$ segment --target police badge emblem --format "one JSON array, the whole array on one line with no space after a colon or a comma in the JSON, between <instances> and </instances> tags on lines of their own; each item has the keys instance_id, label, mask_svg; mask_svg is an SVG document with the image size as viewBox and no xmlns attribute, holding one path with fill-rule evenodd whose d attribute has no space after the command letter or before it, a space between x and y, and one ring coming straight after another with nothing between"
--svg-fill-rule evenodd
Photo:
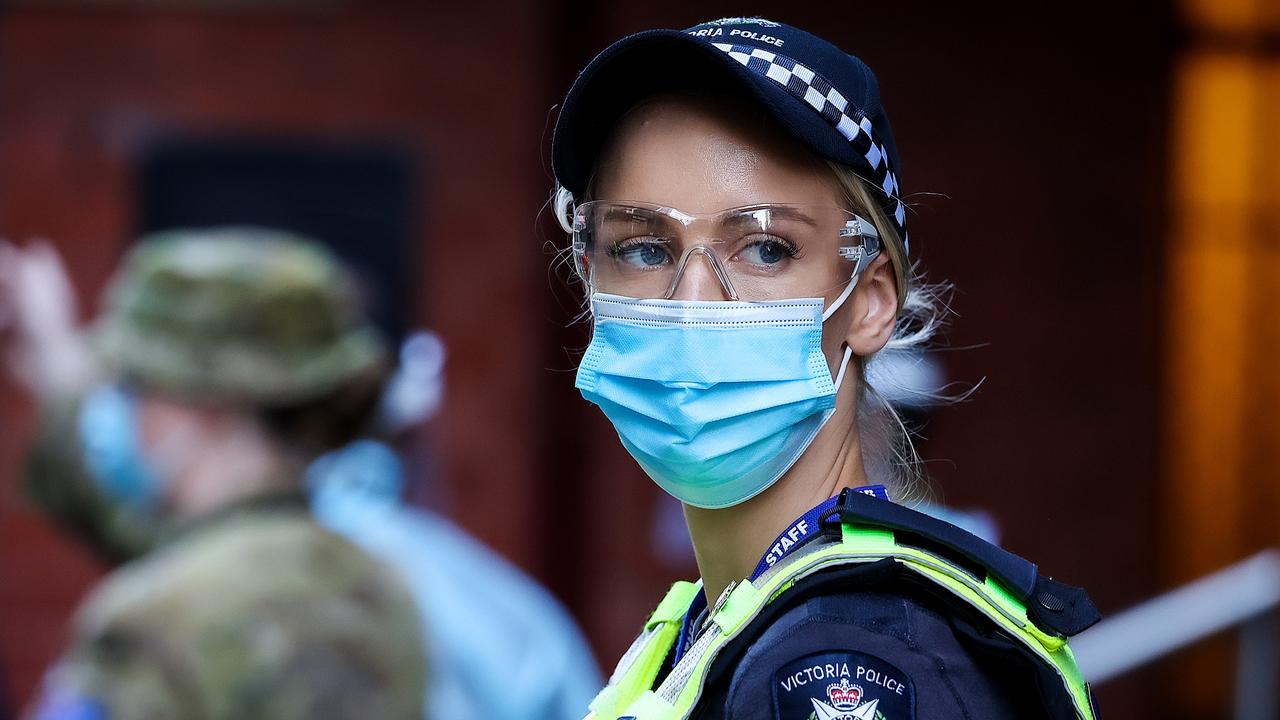
<instances>
[{"instance_id":1,"label":"police badge emblem","mask_svg":"<svg viewBox=\"0 0 1280 720\"><path fill-rule=\"evenodd\" d=\"M874 656L858 652L836 651L809 655L790 662L775 673L773 688L775 716L778 720L913 720L915 695L911 680L896 667Z\"/></svg>"}]
</instances>

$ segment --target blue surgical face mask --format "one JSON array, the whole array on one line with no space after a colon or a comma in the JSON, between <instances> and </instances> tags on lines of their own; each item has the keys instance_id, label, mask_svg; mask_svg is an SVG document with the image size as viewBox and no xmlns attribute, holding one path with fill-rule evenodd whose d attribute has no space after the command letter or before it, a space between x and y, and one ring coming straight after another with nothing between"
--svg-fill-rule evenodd
<instances>
[{"instance_id":1,"label":"blue surgical face mask","mask_svg":"<svg viewBox=\"0 0 1280 720\"><path fill-rule=\"evenodd\" d=\"M662 489L684 503L705 508L721 508L739 504L771 486L795 463L834 412L836 393L852 353L846 349L837 377L833 381L821 344L823 323L849 295L854 282L824 314L822 298L753 302L640 299L597 293L591 299L595 324L593 337L578 370L576 385L586 399L599 406L614 425L624 446Z\"/></svg>"},{"instance_id":2,"label":"blue surgical face mask","mask_svg":"<svg viewBox=\"0 0 1280 720\"><path fill-rule=\"evenodd\" d=\"M153 510L159 505L165 485L164 474L157 471L142 453L138 429L136 402L132 395L120 387L108 385L91 390L83 399L78 420L85 465L104 493L114 500L134 509Z\"/></svg>"}]
</instances>

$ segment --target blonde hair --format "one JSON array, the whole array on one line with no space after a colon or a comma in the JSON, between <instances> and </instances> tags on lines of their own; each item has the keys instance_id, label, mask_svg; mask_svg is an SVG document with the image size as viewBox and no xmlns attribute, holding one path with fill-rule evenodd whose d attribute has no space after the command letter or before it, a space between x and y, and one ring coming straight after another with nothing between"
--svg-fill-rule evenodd
<instances>
[{"instance_id":1,"label":"blonde hair","mask_svg":"<svg viewBox=\"0 0 1280 720\"><path fill-rule=\"evenodd\" d=\"M849 166L827 161L847 209L865 216L876 227L895 272L898 308L896 321L892 336L881 353L920 353L943 327L950 311L947 301L951 291L950 284L926 284L917 266L908 262L906 244L877 199L879 191ZM864 465L869 479L887 486L899 502L911 504L932 498L933 494L910 431L903 422L897 410L868 379L867 367L877 355L856 358L860 391L857 418ZM896 395L922 393L921 400L932 402L956 399L928 392L897 386Z\"/></svg>"},{"instance_id":2,"label":"blonde hair","mask_svg":"<svg viewBox=\"0 0 1280 720\"><path fill-rule=\"evenodd\" d=\"M879 232L883 246L893 266L897 287L898 315L891 338L881 352L918 352L925 348L944 325L949 309L946 301L951 289L949 284L926 284L916 266L908 263L906 244L877 200L878 191L852 168L835 162L827 161L846 208L869 219ZM878 354L855 358L860 390L857 411L858 430L864 465L869 481L886 485L897 502L912 504L931 498L933 494L910 432L894 407L868 380L866 369ZM557 183L550 201L555 217L564 231L572 236L575 199L570 191ZM922 399L933 401L952 399L927 392ZM899 394L913 392L908 388L895 388ZM588 317L589 309L581 316Z\"/></svg>"}]
</instances>

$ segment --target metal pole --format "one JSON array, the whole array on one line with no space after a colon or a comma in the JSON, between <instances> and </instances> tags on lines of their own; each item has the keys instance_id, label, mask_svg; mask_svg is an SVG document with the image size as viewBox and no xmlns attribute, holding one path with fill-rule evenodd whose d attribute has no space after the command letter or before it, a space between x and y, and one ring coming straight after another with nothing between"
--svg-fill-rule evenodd
<instances>
[{"instance_id":1,"label":"metal pole","mask_svg":"<svg viewBox=\"0 0 1280 720\"><path fill-rule=\"evenodd\" d=\"M1140 605L1117 614L1073 639L1071 644L1085 678L1096 685L1155 660L1216 633L1235 628L1252 621L1280 606L1280 550L1268 550ZM1272 673L1266 680L1275 683L1278 677ZM1277 720L1280 715L1271 714L1265 720Z\"/></svg>"},{"instance_id":2,"label":"metal pole","mask_svg":"<svg viewBox=\"0 0 1280 720\"><path fill-rule=\"evenodd\" d=\"M1280 695L1277 691L1280 684L1280 648L1277 644L1280 621L1276 612L1268 612L1249 620L1241 625L1238 635L1239 640L1236 673L1235 720L1275 720L1280 717Z\"/></svg>"}]
</instances>

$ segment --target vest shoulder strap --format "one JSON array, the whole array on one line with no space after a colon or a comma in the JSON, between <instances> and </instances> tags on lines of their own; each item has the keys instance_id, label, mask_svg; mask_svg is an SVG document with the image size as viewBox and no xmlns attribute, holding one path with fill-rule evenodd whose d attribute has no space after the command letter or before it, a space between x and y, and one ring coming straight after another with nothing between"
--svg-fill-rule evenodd
<instances>
[{"instance_id":1,"label":"vest shoulder strap","mask_svg":"<svg viewBox=\"0 0 1280 720\"><path fill-rule=\"evenodd\" d=\"M879 527L894 530L897 543L908 545L915 543L947 558L954 563L979 575L995 579L1001 587L1026 607L1030 619L1037 627L1050 634L1066 637L1080 633L1100 620L1101 616L1083 589L1055 581L1038 573L1035 565L958 527L901 505L847 490L842 493L838 506L840 522L847 525Z\"/></svg>"},{"instance_id":2,"label":"vest shoulder strap","mask_svg":"<svg viewBox=\"0 0 1280 720\"><path fill-rule=\"evenodd\" d=\"M674 583L645 624L643 629L620 660L606 685L590 704L587 719L606 718L613 720L620 708L633 704L636 698L652 687L660 669L676 640L685 613L701 589L701 582L678 581Z\"/></svg>"}]
</instances>

